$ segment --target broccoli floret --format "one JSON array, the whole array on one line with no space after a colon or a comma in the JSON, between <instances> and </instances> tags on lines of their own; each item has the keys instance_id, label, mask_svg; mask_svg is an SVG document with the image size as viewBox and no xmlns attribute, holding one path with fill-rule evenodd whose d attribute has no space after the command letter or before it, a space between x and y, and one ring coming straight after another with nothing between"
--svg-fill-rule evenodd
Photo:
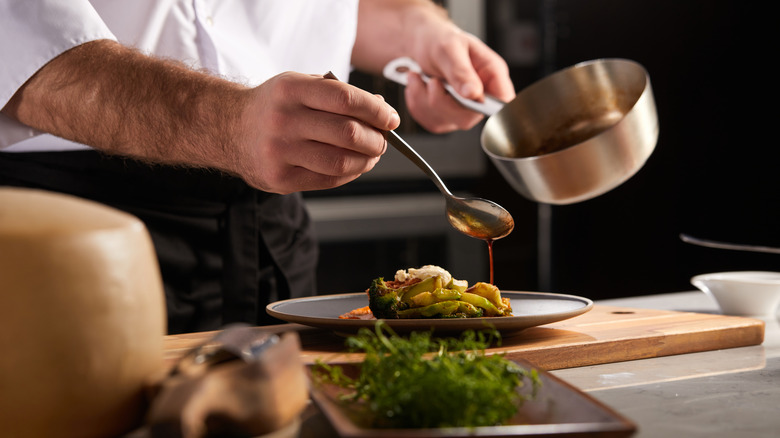
<instances>
[{"instance_id":1,"label":"broccoli floret","mask_svg":"<svg viewBox=\"0 0 780 438\"><path fill-rule=\"evenodd\" d=\"M374 279L368 291L369 301L369 307L373 315L378 319L399 319L398 312L409 307L407 303L401 301L401 298L395 289L388 288L383 278Z\"/></svg>"}]
</instances>

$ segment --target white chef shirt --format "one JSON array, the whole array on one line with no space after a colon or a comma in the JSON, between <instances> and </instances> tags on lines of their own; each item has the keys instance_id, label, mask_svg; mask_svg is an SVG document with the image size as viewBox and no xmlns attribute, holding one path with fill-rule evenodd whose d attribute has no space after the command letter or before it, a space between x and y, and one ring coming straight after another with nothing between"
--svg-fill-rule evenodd
<instances>
[{"instance_id":1,"label":"white chef shirt","mask_svg":"<svg viewBox=\"0 0 780 438\"><path fill-rule=\"evenodd\" d=\"M273 76L284 71L319 74L329 71L346 80L349 74L351 53L356 34L358 0L16 0L0 0L0 107L4 107L17 90L40 68L64 51L86 42L101 39L113 39L152 55L177 59L196 69L204 69L216 75L251 86L256 86ZM83 149L88 147L47 134L43 134L0 114L0 148L3 152Z\"/></svg>"}]
</instances>

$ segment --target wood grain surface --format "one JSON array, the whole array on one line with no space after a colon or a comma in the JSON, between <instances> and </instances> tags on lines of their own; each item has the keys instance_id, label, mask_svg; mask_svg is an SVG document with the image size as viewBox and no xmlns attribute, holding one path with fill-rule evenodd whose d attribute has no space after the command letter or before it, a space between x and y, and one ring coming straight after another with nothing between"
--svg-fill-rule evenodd
<instances>
[{"instance_id":1,"label":"wood grain surface","mask_svg":"<svg viewBox=\"0 0 780 438\"><path fill-rule=\"evenodd\" d=\"M487 353L505 353L507 357L525 360L544 370L551 370L681 354L761 344L764 338L764 322L756 319L715 314L642 309L595 305L590 312L568 320L523 330L503 338L501 345L492 346ZM361 361L361 354L345 353L344 338L331 332L295 324L256 327L257 331L278 333L291 330L299 333L302 344L302 358L307 364L319 359L326 361ZM206 342L217 332L201 332L166 336L164 342L166 363L171 366L190 349Z\"/></svg>"}]
</instances>

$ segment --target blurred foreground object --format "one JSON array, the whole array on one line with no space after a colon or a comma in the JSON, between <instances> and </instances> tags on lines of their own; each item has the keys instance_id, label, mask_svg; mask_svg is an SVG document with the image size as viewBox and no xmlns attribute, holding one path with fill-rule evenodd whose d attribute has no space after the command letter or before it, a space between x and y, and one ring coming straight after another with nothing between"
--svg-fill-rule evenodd
<instances>
[{"instance_id":1,"label":"blurred foreground object","mask_svg":"<svg viewBox=\"0 0 780 438\"><path fill-rule=\"evenodd\" d=\"M258 436L281 430L290 430L291 436L297 436L299 416L308 402L309 385L304 366L300 358L300 339L296 332L285 333L280 336L256 331L252 326L234 325L220 332L210 341L190 351L177 365L170 375L156 390L147 420L149 436L164 438L178 437L193 438L212 436Z\"/></svg>"},{"instance_id":2,"label":"blurred foreground object","mask_svg":"<svg viewBox=\"0 0 780 438\"><path fill-rule=\"evenodd\" d=\"M134 428L142 421L145 409L144 387L163 370L163 338L166 328L164 293L154 248L144 224L135 217L100 204L70 196L29 189L0 188L0 348L0 419L4 436L88 437L116 436Z\"/></svg>"}]
</instances>

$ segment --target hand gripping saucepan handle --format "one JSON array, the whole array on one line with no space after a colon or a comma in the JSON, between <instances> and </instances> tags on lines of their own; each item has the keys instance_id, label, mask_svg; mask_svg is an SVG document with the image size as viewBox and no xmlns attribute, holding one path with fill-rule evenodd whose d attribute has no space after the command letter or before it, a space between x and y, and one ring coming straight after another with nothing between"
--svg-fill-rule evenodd
<instances>
[{"instance_id":1,"label":"hand gripping saucepan handle","mask_svg":"<svg viewBox=\"0 0 780 438\"><path fill-rule=\"evenodd\" d=\"M413 59L406 57L401 57L391 61L383 68L383 73L386 78L405 86L408 84L408 72L414 72L420 75L426 83L430 81L431 77L423 73L421 67ZM494 115L505 106L505 102L503 102L493 96L485 95L483 103L462 97L449 83L443 83L446 91L462 105L471 110L490 116Z\"/></svg>"}]
</instances>

